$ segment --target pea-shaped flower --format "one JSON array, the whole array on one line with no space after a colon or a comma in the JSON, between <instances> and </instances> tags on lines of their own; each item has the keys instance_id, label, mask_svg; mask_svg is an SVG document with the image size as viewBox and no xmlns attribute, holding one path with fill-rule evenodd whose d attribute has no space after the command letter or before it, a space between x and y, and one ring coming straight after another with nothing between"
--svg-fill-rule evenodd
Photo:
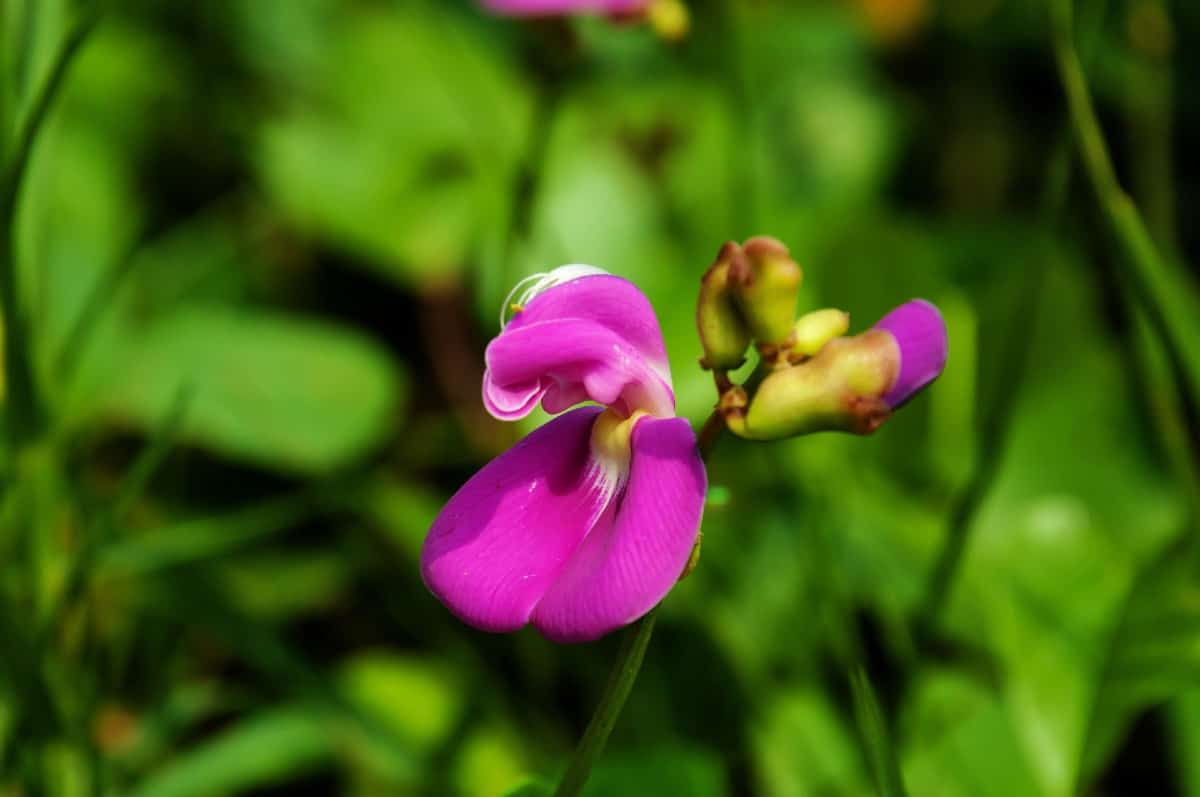
<instances>
[{"instance_id":1,"label":"pea-shaped flower","mask_svg":"<svg viewBox=\"0 0 1200 797\"><path fill-rule=\"evenodd\" d=\"M565 266L538 278L518 300L517 311L487 348L482 400L491 414L506 421L524 417L539 404L549 413L560 413L581 402L597 402L557 416L485 466L454 495L433 524L422 550L421 569L425 584L458 618L482 631L511 632L531 623L545 636L560 643L592 640L638 619L656 605L680 578L697 538L706 489L706 475L690 424L674 415L674 396L660 328L648 300L631 282L589 266Z\"/></svg>"}]
</instances>

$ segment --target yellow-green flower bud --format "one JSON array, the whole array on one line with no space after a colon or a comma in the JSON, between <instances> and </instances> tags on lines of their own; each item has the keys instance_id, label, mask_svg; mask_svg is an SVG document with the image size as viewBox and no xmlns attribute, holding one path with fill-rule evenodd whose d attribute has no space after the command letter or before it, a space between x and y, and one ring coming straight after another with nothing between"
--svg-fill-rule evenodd
<instances>
[{"instance_id":1,"label":"yellow-green flower bud","mask_svg":"<svg viewBox=\"0 0 1200 797\"><path fill-rule=\"evenodd\" d=\"M891 408L882 398L896 380L900 369L900 349L893 335L883 330L874 329L854 337L829 340L813 358L802 364L771 372L754 390L744 411L732 411L725 416L728 428L741 437L756 440L772 440L820 431L836 430L865 434L873 432L891 415Z\"/></svg>"},{"instance_id":2,"label":"yellow-green flower bud","mask_svg":"<svg viewBox=\"0 0 1200 797\"><path fill-rule=\"evenodd\" d=\"M796 321L793 327L792 340L789 353L794 361L801 361L817 354L826 343L845 334L849 328L850 318L847 312L831 308L819 310L806 314Z\"/></svg>"},{"instance_id":3,"label":"yellow-green flower bud","mask_svg":"<svg viewBox=\"0 0 1200 797\"><path fill-rule=\"evenodd\" d=\"M742 258L741 248L735 243L729 241L721 248L716 260L702 278L696 316L699 335L704 350L703 367L719 371L731 370L740 366L745 360L745 353L750 344L750 332L730 292L729 276L734 263Z\"/></svg>"},{"instance_id":4,"label":"yellow-green flower bud","mask_svg":"<svg viewBox=\"0 0 1200 797\"><path fill-rule=\"evenodd\" d=\"M759 344L780 345L786 342L791 333L802 277L802 270L790 257L788 249L778 240L768 237L754 237L741 247L742 257L733 260L730 271L731 290L752 335Z\"/></svg>"}]
</instances>

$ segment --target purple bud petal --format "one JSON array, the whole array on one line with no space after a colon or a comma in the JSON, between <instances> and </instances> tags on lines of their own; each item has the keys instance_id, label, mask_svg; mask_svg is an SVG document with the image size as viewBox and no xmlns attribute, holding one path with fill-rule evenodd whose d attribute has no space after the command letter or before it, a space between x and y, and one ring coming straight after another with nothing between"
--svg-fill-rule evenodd
<instances>
[{"instance_id":1,"label":"purple bud petal","mask_svg":"<svg viewBox=\"0 0 1200 797\"><path fill-rule=\"evenodd\" d=\"M924 299L914 299L894 309L876 324L875 328L890 332L897 342L901 359L898 377L884 397L884 401L895 410L941 374L947 360L948 348L948 337L944 320L936 306Z\"/></svg>"}]
</instances>

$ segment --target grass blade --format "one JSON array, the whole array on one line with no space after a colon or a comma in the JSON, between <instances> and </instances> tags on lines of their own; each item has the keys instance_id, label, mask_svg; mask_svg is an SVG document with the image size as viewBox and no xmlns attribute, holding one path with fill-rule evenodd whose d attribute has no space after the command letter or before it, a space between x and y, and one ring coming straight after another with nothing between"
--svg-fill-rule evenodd
<instances>
[{"instance_id":1,"label":"grass blade","mask_svg":"<svg viewBox=\"0 0 1200 797\"><path fill-rule=\"evenodd\" d=\"M899 764L880 706L865 670L860 666L853 671L850 679L854 705L854 712L865 754L878 792L881 797L906 797Z\"/></svg>"}]
</instances>

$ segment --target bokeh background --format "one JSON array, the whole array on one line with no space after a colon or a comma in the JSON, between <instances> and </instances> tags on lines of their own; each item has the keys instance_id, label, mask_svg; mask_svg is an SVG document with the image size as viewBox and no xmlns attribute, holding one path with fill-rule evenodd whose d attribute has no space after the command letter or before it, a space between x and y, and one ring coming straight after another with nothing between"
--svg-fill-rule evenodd
<instances>
[{"instance_id":1,"label":"bokeh background","mask_svg":"<svg viewBox=\"0 0 1200 797\"><path fill-rule=\"evenodd\" d=\"M1197 533L1195 351L1169 347L1078 166L1042 0L694 0L690 36L671 44L643 25L584 18L533 23L489 16L468 0L146 0L107 3L67 71L33 150L12 229L16 307L28 333L13 342L31 361L38 414L16 412L10 366L0 510L0 795L495 795L560 772L597 699L620 640L560 648L527 631L497 638L461 626L421 586L416 557L438 507L479 467L545 418L507 426L485 416L478 397L483 353L508 289L523 276L568 262L594 263L637 282L659 310L682 414L700 425L715 400L691 320L698 279L723 241L770 233L786 242L807 273L802 305L848 309L857 332L914 295L937 302L949 323L952 356L943 378L869 439L827 434L769 445L722 439L712 460L701 567L666 599L642 675L591 784L588 795L853 795L874 793L880 751L897 759L910 795L1200 795L1200 581L1191 548ZM1186 0L1089 0L1078 4L1079 47L1117 165L1187 303L1200 247L1200 94L1200 5ZM0 0L0 115L7 155L88 1ZM872 680L888 738L855 713L851 676L861 668Z\"/></svg>"}]
</instances>

